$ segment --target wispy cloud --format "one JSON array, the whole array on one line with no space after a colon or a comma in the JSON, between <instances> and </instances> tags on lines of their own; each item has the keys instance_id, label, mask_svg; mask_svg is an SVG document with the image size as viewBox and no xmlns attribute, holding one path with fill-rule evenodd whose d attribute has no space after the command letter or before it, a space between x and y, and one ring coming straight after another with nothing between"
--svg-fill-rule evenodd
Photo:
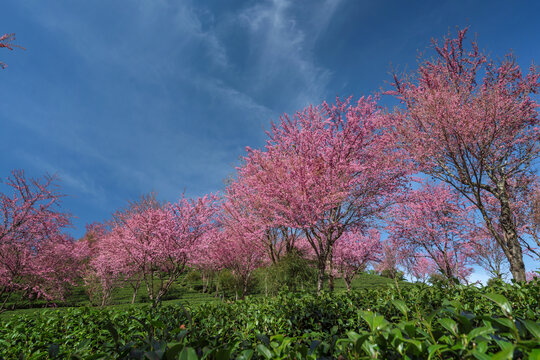
<instances>
[{"instance_id":1,"label":"wispy cloud","mask_svg":"<svg viewBox=\"0 0 540 360\"><path fill-rule=\"evenodd\" d=\"M38 146L25 149L24 162L38 170L59 174L67 191L100 209L118 204L138 194L154 190L163 198L172 201L185 191L192 197L223 188L223 179L232 174L246 146L257 147L264 143L264 129L283 112L291 112L324 98L332 72L316 62L314 51L316 39L330 23L339 0L321 0L317 6L306 7L305 17L301 18L294 2L279 0L254 4L249 2L227 6L211 6L192 1L141 0L51 3L30 0L17 5L42 36L52 42L40 48L27 41L28 55L46 69L36 67L26 75L27 88L15 85L3 98L5 102L17 102L18 108L4 107L0 115L14 126L24 129Z\"/></svg>"},{"instance_id":2,"label":"wispy cloud","mask_svg":"<svg viewBox=\"0 0 540 360\"><path fill-rule=\"evenodd\" d=\"M317 38L327 27L340 1L324 1L321 6L304 7L309 17L317 20L304 22L304 27L301 26L297 17L299 13L293 11L293 3L286 0L273 0L244 9L239 16L239 20L248 27L251 37L251 46L255 53L255 63L253 81L254 90L263 90L269 87L275 89L281 87L282 94L293 99L288 106L305 107L308 103L320 101L326 92L326 87L332 75L331 71L317 64L314 59L313 48Z\"/></svg>"}]
</instances>

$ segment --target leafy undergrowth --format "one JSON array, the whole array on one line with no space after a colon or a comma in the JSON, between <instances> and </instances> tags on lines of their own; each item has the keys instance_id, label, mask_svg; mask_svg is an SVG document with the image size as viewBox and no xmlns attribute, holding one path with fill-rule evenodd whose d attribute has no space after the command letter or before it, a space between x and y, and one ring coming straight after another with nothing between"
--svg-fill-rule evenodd
<instances>
[{"instance_id":1,"label":"leafy undergrowth","mask_svg":"<svg viewBox=\"0 0 540 360\"><path fill-rule=\"evenodd\" d=\"M173 285L164 298L163 304L174 303L176 299L191 305L220 301L220 299L235 299L235 293L233 289L228 289L222 285L219 293L215 293L215 283L210 292L202 293L202 280L189 280L184 274ZM92 306L82 285L73 287L64 301L59 301L54 304L49 303L41 299L30 301L22 300L16 297L5 305L8 311L0 313L0 319L26 314L37 313L52 307L60 309L73 307ZM357 275L352 284L352 289L369 289L386 288L394 283L394 280L372 274L362 273ZM129 285L114 290L109 305L119 309L132 306L131 301L133 290ZM259 284L250 290L250 297L265 297L265 285L261 279ZM146 289L143 285L139 290L135 304L150 304ZM342 278L336 278L335 283L335 289L345 291L346 285ZM306 286L306 292L316 292L315 284L311 286ZM408 282L400 282L401 286L408 286Z\"/></svg>"},{"instance_id":2,"label":"leafy undergrowth","mask_svg":"<svg viewBox=\"0 0 540 360\"><path fill-rule=\"evenodd\" d=\"M50 310L34 315L1 320L0 333L0 358L44 359L49 358L113 359L287 359L292 358L323 359L332 358L361 359L365 358L394 359L521 359L540 359L540 280L527 284L503 284L479 289L460 285L447 288L422 285L331 294L326 293L318 297L311 294L282 294L272 298L254 298L232 303L213 303L184 308L179 305L169 305L154 309L147 307L137 307L120 310L80 308L61 312Z\"/></svg>"}]
</instances>

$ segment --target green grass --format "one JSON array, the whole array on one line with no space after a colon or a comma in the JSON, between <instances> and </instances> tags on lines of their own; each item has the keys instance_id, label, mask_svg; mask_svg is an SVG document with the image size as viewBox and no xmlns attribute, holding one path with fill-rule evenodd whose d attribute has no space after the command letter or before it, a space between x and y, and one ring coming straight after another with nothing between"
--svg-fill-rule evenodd
<instances>
[{"instance_id":1,"label":"green grass","mask_svg":"<svg viewBox=\"0 0 540 360\"><path fill-rule=\"evenodd\" d=\"M234 293L230 291L221 294L216 298L214 292L206 293L201 293L202 283L200 280L196 281L186 281L183 276L174 284L162 302L164 305L179 304L192 306L204 303L220 302L234 299ZM87 295L81 285L73 288L71 293L63 302L59 302L55 305L40 300L29 303L25 302L12 302L7 304L11 307L15 307L15 309L0 313L0 318L5 319L27 314L33 314L50 311L63 311L70 308L79 307L92 306ZM143 284L139 289L135 304L131 304L132 293L133 289L129 286L116 289L113 293L109 304L106 308L122 310L127 308L143 306L150 304L145 286ZM352 286L353 290L385 288L395 283L394 280L372 274L364 273L358 275L353 281ZM252 298L264 297L263 285L259 284L248 296ZM346 284L340 277L335 280L335 291L338 292L346 291ZM409 284L403 282L404 285ZM315 291L314 287L311 291Z\"/></svg>"}]
</instances>

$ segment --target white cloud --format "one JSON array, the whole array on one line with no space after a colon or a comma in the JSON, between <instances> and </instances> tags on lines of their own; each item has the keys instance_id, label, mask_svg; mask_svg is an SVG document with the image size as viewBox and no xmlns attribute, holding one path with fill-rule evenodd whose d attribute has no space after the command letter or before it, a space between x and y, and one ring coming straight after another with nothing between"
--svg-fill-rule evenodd
<instances>
[{"instance_id":1,"label":"white cloud","mask_svg":"<svg viewBox=\"0 0 540 360\"><path fill-rule=\"evenodd\" d=\"M10 118L23 124L49 142L69 150L72 155L87 159L108 173L109 181L142 191L157 190L168 196L181 188L199 185L202 177L209 182L216 180L216 174L230 173L238 155L238 145L222 138L219 144L216 139L182 131L182 121L197 121L177 105L176 99L195 89L211 98L216 98L234 118L220 119L210 126L220 127L219 121L253 132L252 142L239 145L256 145L264 136L263 129L283 111L300 109L310 102L318 102L323 96L332 72L317 65L312 52L315 39L328 25L339 1L327 0L308 10L315 20L301 26L294 14L293 3L281 0L254 5L243 9L233 25L228 17L214 18L214 14L197 3L141 0L130 4L116 21L105 30L95 23L103 16L89 16L81 10L85 6L52 6L35 1L22 5L35 20L56 37L55 41L78 56L89 73L85 79L90 84L71 84L78 87L91 86L96 98L80 99L52 80L48 91L52 99L64 99L64 107L53 107L43 103L39 97L26 100L32 109ZM86 177L57 167L58 161L48 160L48 171L60 173L66 185L92 196L101 196L103 189L92 183L93 173ZM223 29L247 33L251 40L247 46L253 54L244 69L229 56L240 44L229 44L219 31ZM149 118L149 114L138 112L146 104L165 109L163 118ZM109 104L95 103L96 108L117 107L103 112L96 112L88 102L103 101L102 93L112 97L120 95ZM103 90L100 82L119 75L119 81L110 82ZM98 13L109 5L98 1L93 10ZM142 131L151 128L144 122L153 122L160 131L152 132ZM155 86L162 94L148 93L148 86ZM283 99L269 106L268 96ZM125 78L133 78L139 87L123 82ZM39 111L47 112L46 121L39 121ZM193 179L196 185L185 184L185 179ZM51 132L51 123L62 132ZM141 100L136 104L128 104L134 99ZM171 120L182 116L177 124Z\"/></svg>"},{"instance_id":2,"label":"white cloud","mask_svg":"<svg viewBox=\"0 0 540 360\"><path fill-rule=\"evenodd\" d=\"M314 46L319 35L325 31L339 3L335 0L328 0L313 6L306 6L301 9L310 17L311 21L304 21L301 25L297 18L298 10L294 8L294 3L286 0L274 0L268 2L260 3L243 10L238 17L239 21L246 26L251 35L251 46L255 51L255 62L252 82L254 91L263 91L270 86L277 87L282 85L284 94L293 98L288 105L300 109L310 103L316 103L323 99L327 85L332 75L331 71L322 67L315 62L313 51Z\"/></svg>"}]
</instances>

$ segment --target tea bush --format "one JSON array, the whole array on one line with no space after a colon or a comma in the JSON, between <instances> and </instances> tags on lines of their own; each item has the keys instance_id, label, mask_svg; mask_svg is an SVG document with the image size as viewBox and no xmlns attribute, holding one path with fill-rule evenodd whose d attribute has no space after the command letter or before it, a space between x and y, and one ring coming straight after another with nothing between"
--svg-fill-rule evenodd
<instances>
[{"instance_id":1,"label":"tea bush","mask_svg":"<svg viewBox=\"0 0 540 360\"><path fill-rule=\"evenodd\" d=\"M396 288L356 291L349 293L324 293L320 296L307 293L283 293L271 298L249 298L244 301L206 304L185 308L179 304L155 308L145 307L133 307L122 310L79 308L63 311L48 310L37 314L2 320L0 328L0 357L30 359L62 358L83 359L285 359L293 358L322 359L334 358L357 359L379 358L384 359L538 359L540 355L540 280L525 284L502 284L481 288L460 285L449 287L418 285Z\"/></svg>"}]
</instances>

